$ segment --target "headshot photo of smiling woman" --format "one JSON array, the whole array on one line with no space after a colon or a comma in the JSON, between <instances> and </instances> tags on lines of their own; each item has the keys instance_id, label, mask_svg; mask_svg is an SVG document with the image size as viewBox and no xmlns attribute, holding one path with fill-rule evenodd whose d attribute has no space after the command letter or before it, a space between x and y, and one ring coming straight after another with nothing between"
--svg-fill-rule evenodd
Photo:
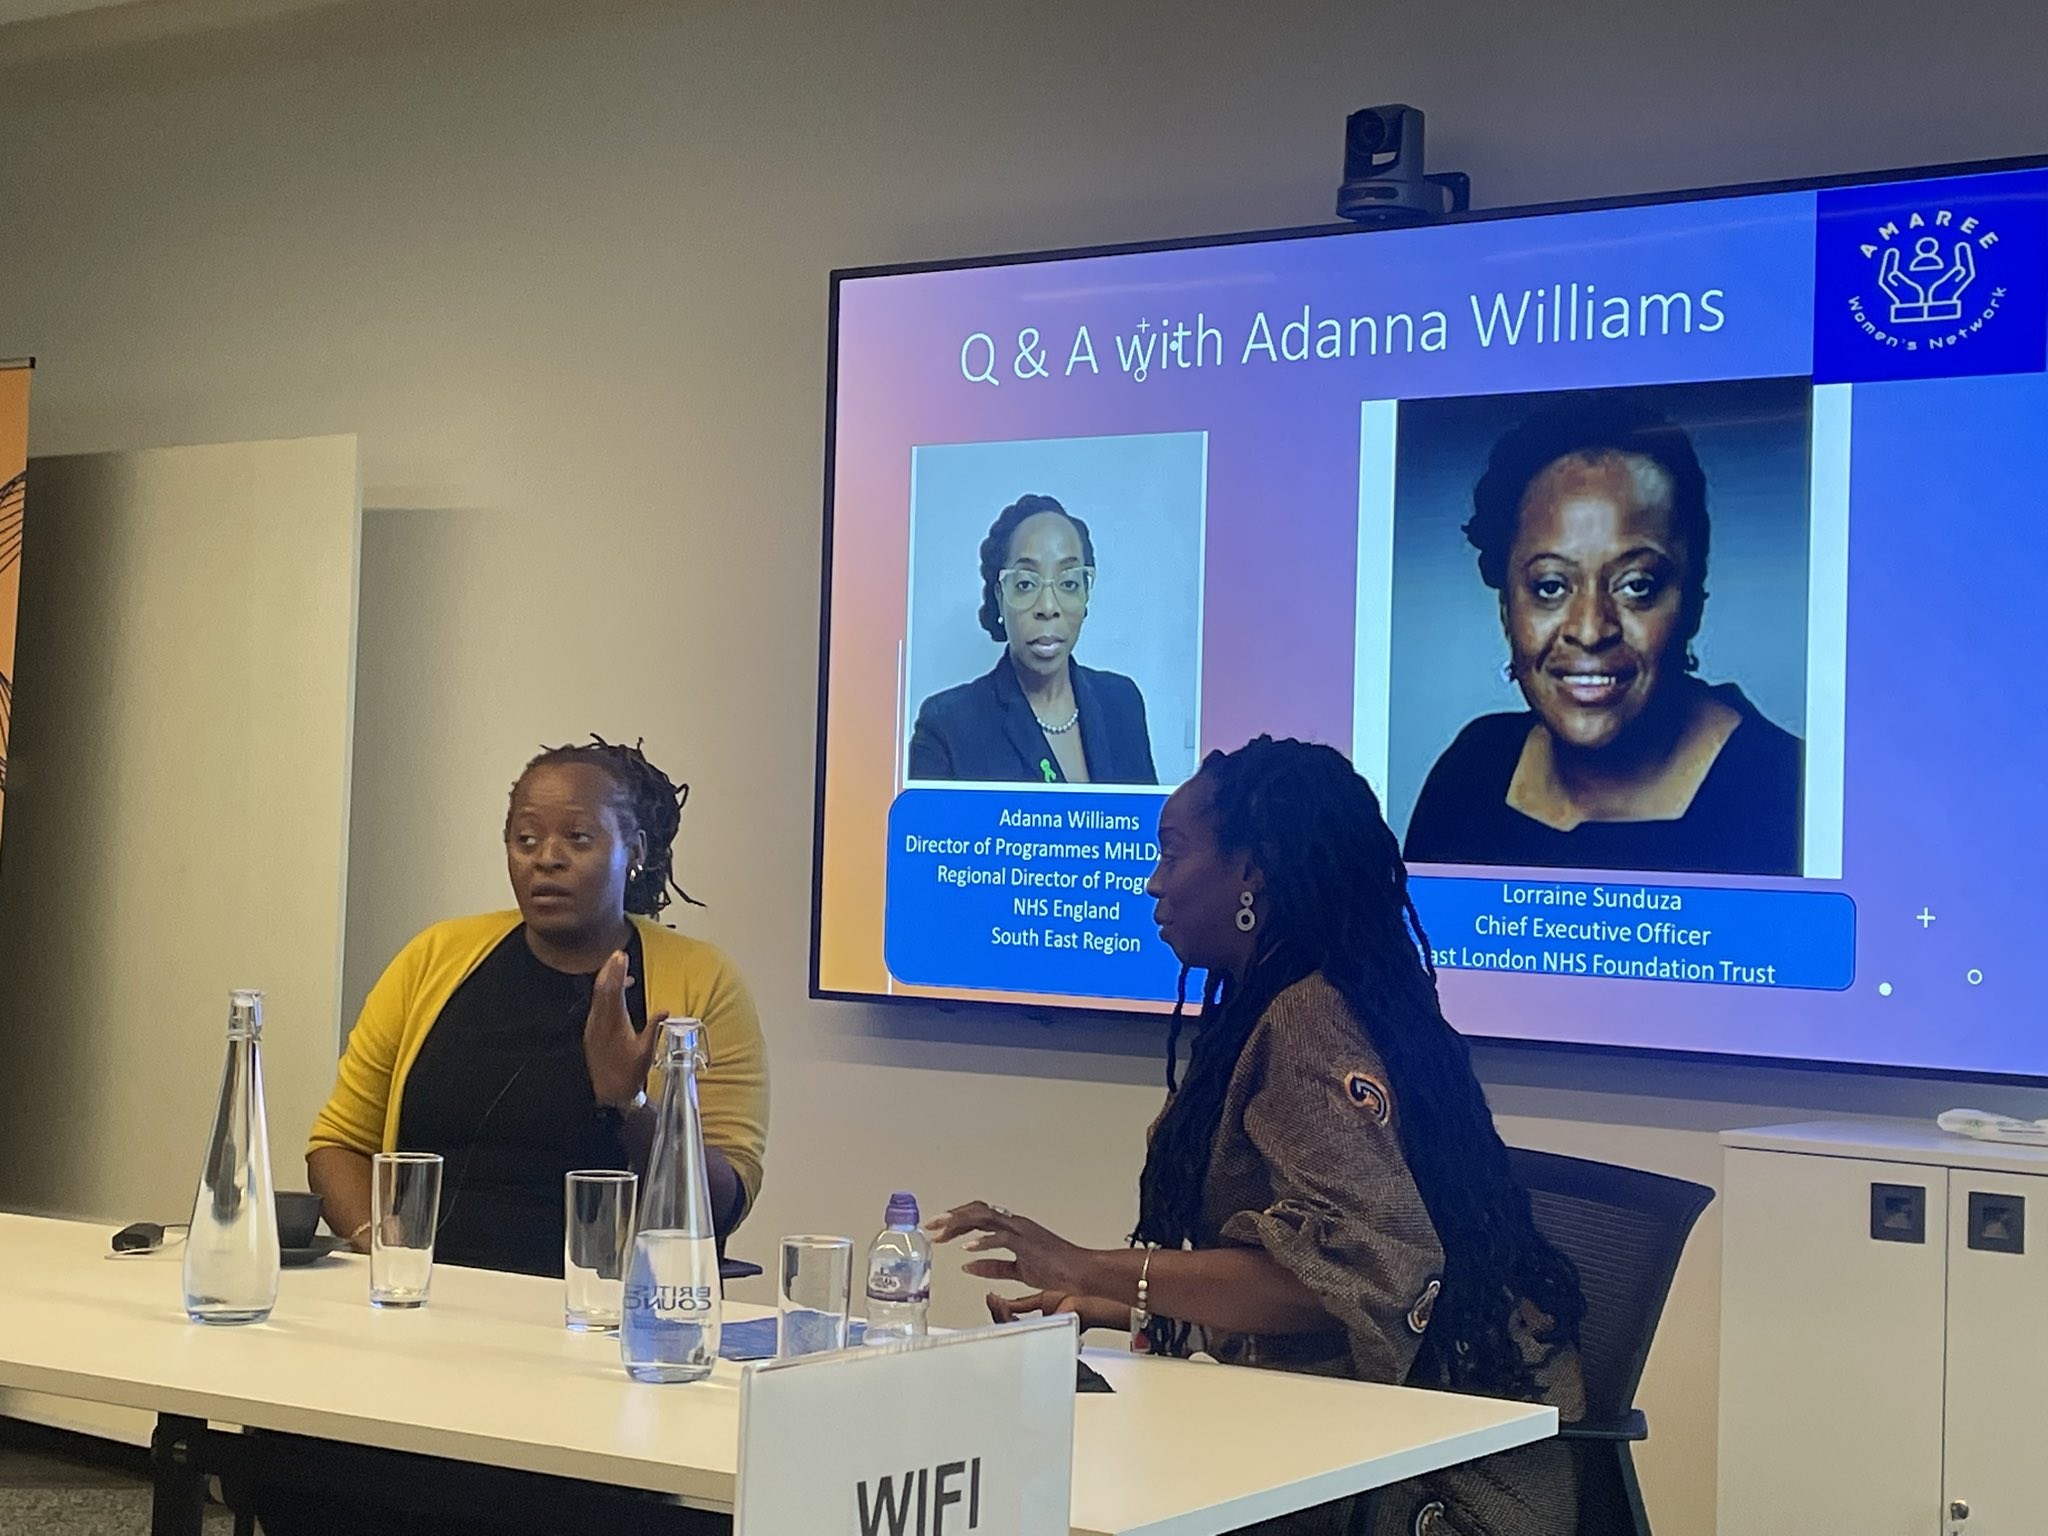
<instances>
[{"instance_id":1,"label":"headshot photo of smiling woman","mask_svg":"<svg viewBox=\"0 0 2048 1536\"><path fill-rule=\"evenodd\" d=\"M1806 388L1802 380L1691 387L1715 392L1728 446L1718 474L1707 466L1688 428L1637 391L1550 396L1530 403L1493 445L1471 494L1461 532L1497 615L1495 666L1523 707L1469 718L1428 770L1408 820L1404 851L1411 862L1795 876L1801 872L1802 741L1756 704L1740 682L1713 676L1700 651L1710 606L1709 552L1717 552L1714 501L1723 479L1742 485L1742 519L1761 528L1741 561L1713 567L1730 587L1768 580L1782 590L1769 621L1753 591L1743 614L1747 658L1788 697L1799 697L1805 646Z\"/></svg>"}]
</instances>

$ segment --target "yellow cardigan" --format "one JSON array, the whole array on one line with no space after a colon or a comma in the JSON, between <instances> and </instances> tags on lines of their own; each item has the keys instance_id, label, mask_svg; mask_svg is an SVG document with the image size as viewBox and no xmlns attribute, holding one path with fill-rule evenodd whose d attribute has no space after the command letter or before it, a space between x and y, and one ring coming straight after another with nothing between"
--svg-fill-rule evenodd
<instances>
[{"instance_id":1,"label":"yellow cardigan","mask_svg":"<svg viewBox=\"0 0 2048 1536\"><path fill-rule=\"evenodd\" d=\"M522 919L516 910L443 921L422 932L400 951L371 990L342 1056L333 1092L314 1122L308 1149L339 1147L365 1154L396 1149L405 1079L428 1033L456 989ZM642 986L649 1016L665 1009L672 1016L698 1018L704 1023L709 1066L698 1077L705 1142L727 1155L752 1205L761 1184L767 1120L767 1076L764 1044L753 1000L735 966L715 947L634 915L642 950ZM658 1100L662 1076L658 1066L650 1078L649 1095Z\"/></svg>"}]
</instances>

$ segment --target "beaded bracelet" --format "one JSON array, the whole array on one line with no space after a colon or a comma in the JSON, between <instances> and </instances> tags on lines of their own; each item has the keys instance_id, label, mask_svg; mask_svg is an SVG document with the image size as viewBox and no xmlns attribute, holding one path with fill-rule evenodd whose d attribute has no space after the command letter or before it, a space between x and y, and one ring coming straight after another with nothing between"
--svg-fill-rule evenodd
<instances>
[{"instance_id":1,"label":"beaded bracelet","mask_svg":"<svg viewBox=\"0 0 2048 1536\"><path fill-rule=\"evenodd\" d=\"M1137 1285L1137 1299L1130 1316L1129 1348L1132 1353L1150 1353L1152 1346L1147 1331L1151 1318L1149 1307L1149 1268L1157 1245L1148 1244Z\"/></svg>"}]
</instances>

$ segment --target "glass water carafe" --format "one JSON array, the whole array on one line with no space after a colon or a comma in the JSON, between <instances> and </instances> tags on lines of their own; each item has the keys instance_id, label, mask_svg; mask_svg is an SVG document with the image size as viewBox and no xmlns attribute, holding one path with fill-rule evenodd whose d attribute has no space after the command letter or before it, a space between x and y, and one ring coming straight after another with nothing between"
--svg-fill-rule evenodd
<instances>
[{"instance_id":1,"label":"glass water carafe","mask_svg":"<svg viewBox=\"0 0 2048 1536\"><path fill-rule=\"evenodd\" d=\"M266 1126L260 1051L262 993L252 989L231 992L226 1058L217 1106L195 1197L184 1258L183 1285L185 1309L192 1320L205 1323L244 1323L265 1320L275 1304L280 1276L280 1250Z\"/></svg>"},{"instance_id":2,"label":"glass water carafe","mask_svg":"<svg viewBox=\"0 0 2048 1536\"><path fill-rule=\"evenodd\" d=\"M639 1207L636 1234L624 1292L620 1332L623 1364L636 1380L662 1383L695 1381L708 1377L717 1358L721 1315L721 1285L695 1074L708 1063L702 1046L703 1026L697 1019L668 1020L663 1043L664 1080L661 1105Z\"/></svg>"}]
</instances>

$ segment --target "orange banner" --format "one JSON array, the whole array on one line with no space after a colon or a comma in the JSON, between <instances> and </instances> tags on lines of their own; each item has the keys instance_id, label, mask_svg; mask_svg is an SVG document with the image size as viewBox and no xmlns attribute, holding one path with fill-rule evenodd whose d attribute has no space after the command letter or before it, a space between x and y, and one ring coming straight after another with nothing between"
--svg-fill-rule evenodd
<instances>
[{"instance_id":1,"label":"orange banner","mask_svg":"<svg viewBox=\"0 0 2048 1536\"><path fill-rule=\"evenodd\" d=\"M0 367L0 817L4 817L7 755L12 713L14 657L19 601L20 563L24 522L27 445L27 415L30 369L25 366Z\"/></svg>"}]
</instances>

